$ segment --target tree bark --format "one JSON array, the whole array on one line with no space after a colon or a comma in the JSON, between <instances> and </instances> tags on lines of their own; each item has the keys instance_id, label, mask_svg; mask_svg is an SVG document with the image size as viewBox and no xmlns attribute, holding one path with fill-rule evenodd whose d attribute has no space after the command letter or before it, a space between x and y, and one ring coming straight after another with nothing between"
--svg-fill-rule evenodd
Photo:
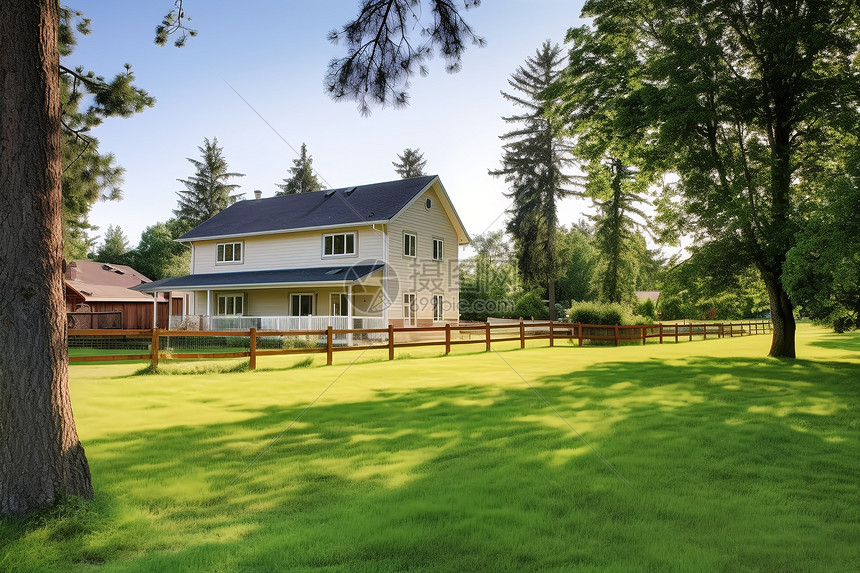
<instances>
[{"instance_id":1,"label":"tree bark","mask_svg":"<svg viewBox=\"0 0 860 573\"><path fill-rule=\"evenodd\" d=\"M780 358L796 358L796 324L793 312L793 305L779 280L769 273L762 273L769 297L773 327L772 336L772 344L768 356Z\"/></svg>"},{"instance_id":2,"label":"tree bark","mask_svg":"<svg viewBox=\"0 0 860 573\"><path fill-rule=\"evenodd\" d=\"M92 496L92 487L87 460L75 429L68 387L66 328L62 275L60 120L57 35L58 3L54 0L0 3L0 20L4 29L0 38L0 283L5 289L0 301L0 515L20 514L53 503L65 495Z\"/></svg>"}]
</instances>

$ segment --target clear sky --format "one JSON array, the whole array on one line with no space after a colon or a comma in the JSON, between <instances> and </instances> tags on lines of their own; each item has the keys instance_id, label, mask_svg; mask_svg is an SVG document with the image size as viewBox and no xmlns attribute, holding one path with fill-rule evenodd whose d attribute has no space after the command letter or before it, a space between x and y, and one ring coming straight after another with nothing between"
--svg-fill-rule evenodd
<instances>
[{"instance_id":1,"label":"clear sky","mask_svg":"<svg viewBox=\"0 0 860 573\"><path fill-rule=\"evenodd\" d=\"M250 200L256 188L271 197L288 172L302 143L306 143L316 169L328 187L342 187L397 179L391 162L407 147L420 148L427 162L425 172L439 175L470 234L503 228L507 201L505 181L488 176L488 169L498 168L501 155L500 135L511 129L500 118L518 111L500 95L513 71L547 39L562 44L568 28L580 25L581 0L487 0L464 15L476 32L487 40L486 48L468 47L459 74L446 74L442 60L430 61L430 76L412 79L410 106L404 109L375 109L370 117L362 117L353 102L334 102L324 93L323 80L328 61L345 54L345 48L327 42L327 31L340 27L357 14L358 0L248 1L185 0L185 9L199 33L181 49L153 44L154 28L173 5L173 0L122 1L76 0L68 5L92 20L90 36L81 37L74 54L64 64L82 65L109 79L131 63L138 85L157 99L156 106L131 118L111 118L93 131L103 152L111 152L126 170L122 201L97 203L89 221L101 228L94 233L102 235L109 224L119 225L133 246L146 226L171 218L181 184L176 179L191 177L195 170L186 158L199 158L203 137L217 137L231 170L247 175L237 181ZM591 209L588 201L568 199L561 205L560 222L569 225Z\"/></svg>"}]
</instances>

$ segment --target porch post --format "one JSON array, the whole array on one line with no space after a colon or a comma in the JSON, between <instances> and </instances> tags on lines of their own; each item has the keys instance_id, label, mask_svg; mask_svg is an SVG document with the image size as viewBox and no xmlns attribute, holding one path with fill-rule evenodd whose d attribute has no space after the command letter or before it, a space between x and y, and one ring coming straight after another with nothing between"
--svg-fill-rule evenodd
<instances>
[{"instance_id":1,"label":"porch post","mask_svg":"<svg viewBox=\"0 0 860 573\"><path fill-rule=\"evenodd\" d=\"M157 301L158 292L156 290L153 294L153 329L158 328L158 324Z\"/></svg>"},{"instance_id":2,"label":"porch post","mask_svg":"<svg viewBox=\"0 0 860 573\"><path fill-rule=\"evenodd\" d=\"M347 303L347 307L348 329L352 330L356 327L353 322L353 286L350 282L348 285ZM351 347L353 340L353 335L350 331L347 336L347 345Z\"/></svg>"}]
</instances>

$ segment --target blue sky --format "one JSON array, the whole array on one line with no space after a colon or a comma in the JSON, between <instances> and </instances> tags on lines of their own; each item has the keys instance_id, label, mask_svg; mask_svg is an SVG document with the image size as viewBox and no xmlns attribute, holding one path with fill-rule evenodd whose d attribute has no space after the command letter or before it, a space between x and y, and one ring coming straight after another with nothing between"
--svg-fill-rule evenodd
<instances>
[{"instance_id":1,"label":"blue sky","mask_svg":"<svg viewBox=\"0 0 860 573\"><path fill-rule=\"evenodd\" d=\"M426 172L439 175L471 235L504 227L505 181L488 176L487 170L498 167L502 149L498 136L510 129L500 118L518 111L498 93L509 88L506 80L546 39L562 44L567 28L580 25L581 2L565 0L485 0L480 7L465 12L467 20L488 45L468 48L458 74L446 74L441 59L430 62L430 76L413 78L408 109L375 109L370 117L361 117L354 102L334 102L324 93L323 80L328 60L344 55L344 48L327 42L327 32L344 24L357 13L358 0L273 1L251 0L240 2L185 0L186 11L199 34L182 49L154 45L154 28L174 3L170 0L127 1L81 0L69 5L92 20L90 35L79 39L78 47L66 64L82 65L109 78L131 63L138 85L157 99L155 107L128 119L112 118L94 130L102 151L115 153L117 162L126 169L123 201L97 204L89 217L101 236L108 225L119 225L133 246L146 226L171 218L180 184L177 179L193 176L194 168L185 158L198 158L204 137L217 137L232 170L247 175L237 181L249 199L256 188L271 197L297 157L293 150L306 143L317 170L330 188L397 179L391 163L407 147L419 147L427 161ZM561 205L561 223L576 222L591 206L587 201L569 199Z\"/></svg>"}]
</instances>

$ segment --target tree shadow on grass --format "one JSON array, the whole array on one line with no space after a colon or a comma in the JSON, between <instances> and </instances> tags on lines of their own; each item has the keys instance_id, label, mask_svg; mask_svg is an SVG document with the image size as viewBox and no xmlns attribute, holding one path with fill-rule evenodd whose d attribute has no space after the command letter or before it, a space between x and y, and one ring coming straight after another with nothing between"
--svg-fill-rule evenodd
<instances>
[{"instance_id":1,"label":"tree shadow on grass","mask_svg":"<svg viewBox=\"0 0 860 573\"><path fill-rule=\"evenodd\" d=\"M853 336L843 334L831 333L832 336L825 340L816 340L809 343L810 345L827 349L838 350L843 350L853 352L860 354L860 332L855 332Z\"/></svg>"},{"instance_id":2,"label":"tree shadow on grass","mask_svg":"<svg viewBox=\"0 0 860 573\"><path fill-rule=\"evenodd\" d=\"M495 383L446 385L407 389L392 381L363 400L322 400L295 422L305 405L260 407L240 421L121 433L86 442L96 484L95 515L59 516L23 527L7 527L6 557L0 552L0 567L15 569L62 570L101 562L118 571L205 570L241 571L297 569L400 571L494 570L733 570L846 569L860 554L850 542L860 531L855 482L860 436L857 389L845 383L845 372L817 363L695 358L679 363L659 360L603 363L584 370L533 379L520 370L541 397L504 366Z\"/></svg>"}]
</instances>

